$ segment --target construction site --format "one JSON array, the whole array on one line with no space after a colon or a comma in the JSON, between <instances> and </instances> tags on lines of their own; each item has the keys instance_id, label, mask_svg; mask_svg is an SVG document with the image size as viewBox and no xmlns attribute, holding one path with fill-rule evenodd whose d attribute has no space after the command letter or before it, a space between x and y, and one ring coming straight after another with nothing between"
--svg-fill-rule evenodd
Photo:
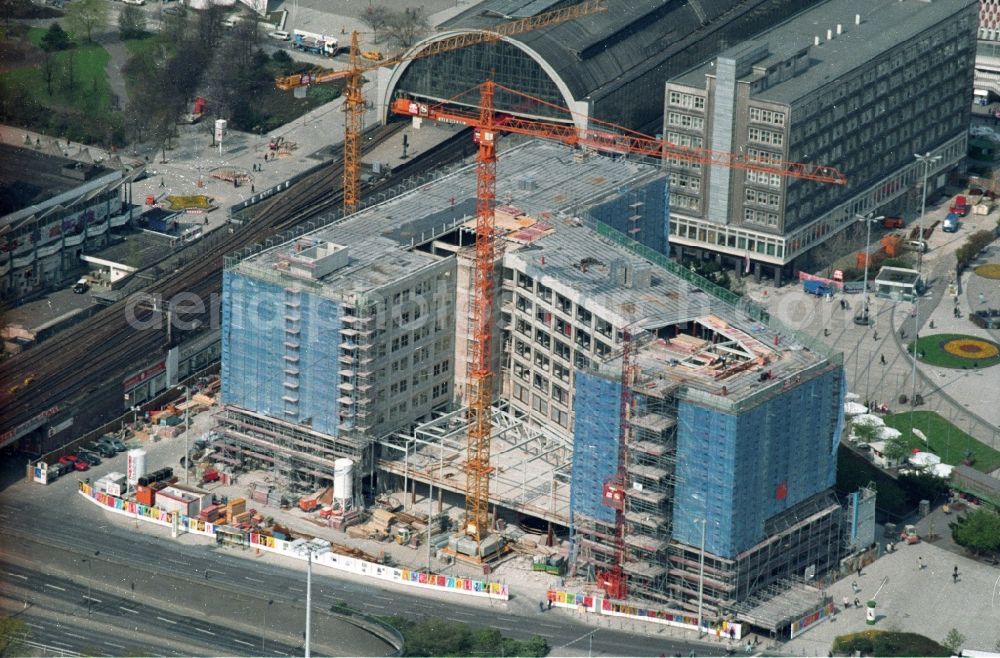
<instances>
[{"instance_id":1,"label":"construction site","mask_svg":"<svg viewBox=\"0 0 1000 658\"><path fill-rule=\"evenodd\" d=\"M534 564L606 597L719 619L770 587L819 575L837 563L842 551L839 506L832 494L843 385L840 359L693 274L664 257L668 196L665 173L653 162L605 156L542 141L520 140L493 159L492 240L483 254L481 162L292 241L233 256L226 263L223 303L222 409L215 417L214 447L232 469L264 472L273 500L306 501L309 509L323 508L330 525L361 539L390 538L384 510L426 495L428 512L410 520L438 527L428 538L439 557L479 564L549 543ZM541 528L545 537L526 543L517 525ZM422 542L418 531L404 539Z\"/></svg>"}]
</instances>

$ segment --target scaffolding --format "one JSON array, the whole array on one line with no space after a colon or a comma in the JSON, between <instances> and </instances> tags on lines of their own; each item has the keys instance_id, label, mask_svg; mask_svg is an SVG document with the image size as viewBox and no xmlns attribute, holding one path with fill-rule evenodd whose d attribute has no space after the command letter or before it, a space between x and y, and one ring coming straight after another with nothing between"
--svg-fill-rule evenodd
<instances>
[{"instance_id":1,"label":"scaffolding","mask_svg":"<svg viewBox=\"0 0 1000 658\"><path fill-rule=\"evenodd\" d=\"M367 446L349 437L334 437L311 429L304 425L276 419L243 409L227 406L214 415L216 439L213 445L229 461L248 469L260 468L270 472L280 490L293 494L311 492L332 482L335 468L334 463L337 458L350 458L356 463L355 478L370 472L372 465L371 452ZM355 486L354 491L360 491L360 487Z\"/></svg>"}]
</instances>

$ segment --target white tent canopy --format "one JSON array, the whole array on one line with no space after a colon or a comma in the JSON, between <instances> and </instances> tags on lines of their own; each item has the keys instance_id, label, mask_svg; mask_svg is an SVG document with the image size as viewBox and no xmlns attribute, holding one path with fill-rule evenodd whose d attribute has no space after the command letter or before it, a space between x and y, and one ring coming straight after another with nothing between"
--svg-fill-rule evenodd
<instances>
[{"instance_id":1,"label":"white tent canopy","mask_svg":"<svg viewBox=\"0 0 1000 658\"><path fill-rule=\"evenodd\" d=\"M868 412L868 408L861 404L856 402L851 401L844 404L844 413L849 416L855 416L866 413Z\"/></svg>"},{"instance_id":2,"label":"white tent canopy","mask_svg":"<svg viewBox=\"0 0 1000 658\"><path fill-rule=\"evenodd\" d=\"M845 396L845 400L848 401L853 401L858 400L860 399L860 395L856 393L850 392L848 392Z\"/></svg>"},{"instance_id":3,"label":"white tent canopy","mask_svg":"<svg viewBox=\"0 0 1000 658\"><path fill-rule=\"evenodd\" d=\"M865 425L877 427L883 427L885 424L883 419L872 414L863 413L854 417L851 422L855 425Z\"/></svg>"},{"instance_id":4,"label":"white tent canopy","mask_svg":"<svg viewBox=\"0 0 1000 658\"><path fill-rule=\"evenodd\" d=\"M931 472L936 476L942 478L950 478L954 467L950 465L942 463L938 463L931 466Z\"/></svg>"},{"instance_id":5,"label":"white tent canopy","mask_svg":"<svg viewBox=\"0 0 1000 658\"><path fill-rule=\"evenodd\" d=\"M932 453L924 452L917 452L910 456L909 461L912 465L920 467L933 466L941 463L941 458Z\"/></svg>"},{"instance_id":6,"label":"white tent canopy","mask_svg":"<svg viewBox=\"0 0 1000 658\"><path fill-rule=\"evenodd\" d=\"M879 438L884 441L893 440L891 439L899 438L902 434L900 431L894 428L886 426L882 426L879 430Z\"/></svg>"}]
</instances>

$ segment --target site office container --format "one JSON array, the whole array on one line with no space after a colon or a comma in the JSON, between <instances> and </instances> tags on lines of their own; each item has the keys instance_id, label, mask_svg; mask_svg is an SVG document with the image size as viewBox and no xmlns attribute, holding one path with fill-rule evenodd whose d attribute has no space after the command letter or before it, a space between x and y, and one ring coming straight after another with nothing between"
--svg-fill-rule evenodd
<instances>
[{"instance_id":1,"label":"site office container","mask_svg":"<svg viewBox=\"0 0 1000 658\"><path fill-rule=\"evenodd\" d=\"M154 506L155 500L155 491L148 486L138 485L136 491L136 502L150 507Z\"/></svg>"}]
</instances>

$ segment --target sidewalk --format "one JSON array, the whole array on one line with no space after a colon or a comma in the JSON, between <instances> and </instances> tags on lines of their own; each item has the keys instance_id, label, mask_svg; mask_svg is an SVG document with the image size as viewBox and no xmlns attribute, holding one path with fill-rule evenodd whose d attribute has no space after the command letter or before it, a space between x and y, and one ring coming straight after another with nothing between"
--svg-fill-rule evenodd
<instances>
[{"instance_id":1,"label":"sidewalk","mask_svg":"<svg viewBox=\"0 0 1000 658\"><path fill-rule=\"evenodd\" d=\"M915 632L940 642L952 627L967 637L964 648L992 651L1000 639L1000 600L998 570L926 543L922 542L911 546L900 544L895 552L885 555L864 569L860 578L853 574L832 585L827 591L837 605L839 611L834 620L823 622L787 643L781 649L782 655L821 656L829 652L835 636L871 629ZM856 597L864 604L871 599L876 600L876 625L870 626L865 623L865 610L854 608L843 610L841 601L845 596L852 602ZM956 565L959 571L959 580L953 583L952 572ZM922 557L925 569L917 570L917 557ZM851 586L855 581L861 590L856 595Z\"/></svg>"}]
</instances>

